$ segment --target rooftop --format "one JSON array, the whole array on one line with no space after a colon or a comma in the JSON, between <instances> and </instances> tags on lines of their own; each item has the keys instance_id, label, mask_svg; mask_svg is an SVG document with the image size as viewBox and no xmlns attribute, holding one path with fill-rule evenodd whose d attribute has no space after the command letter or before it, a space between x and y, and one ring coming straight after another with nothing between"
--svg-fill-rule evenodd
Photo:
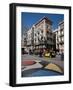
<instances>
[{"instance_id":1,"label":"rooftop","mask_svg":"<svg viewBox=\"0 0 73 90\"><path fill-rule=\"evenodd\" d=\"M52 23L52 21L46 17L44 15L44 17L39 20L39 21L35 23L35 26L45 19L46 20L50 22L51 25Z\"/></svg>"},{"instance_id":2,"label":"rooftop","mask_svg":"<svg viewBox=\"0 0 73 90\"><path fill-rule=\"evenodd\" d=\"M63 20L59 22L59 26L60 25L64 23L64 20Z\"/></svg>"}]
</instances>

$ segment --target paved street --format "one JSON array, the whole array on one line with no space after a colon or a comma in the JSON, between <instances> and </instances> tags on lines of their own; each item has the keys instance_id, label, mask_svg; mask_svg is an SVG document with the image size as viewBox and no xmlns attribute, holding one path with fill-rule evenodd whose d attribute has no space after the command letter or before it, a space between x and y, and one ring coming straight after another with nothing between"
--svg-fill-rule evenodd
<instances>
[{"instance_id":1,"label":"paved street","mask_svg":"<svg viewBox=\"0 0 73 90\"><path fill-rule=\"evenodd\" d=\"M37 56L33 55L32 55L24 54L26 55L22 55L22 61L27 60L33 60L37 62L41 61L45 61L57 64L61 67L64 68L64 62L65 61L61 60L60 55L57 55L56 58L52 58L44 57L39 57L36 55Z\"/></svg>"},{"instance_id":2,"label":"paved street","mask_svg":"<svg viewBox=\"0 0 73 90\"><path fill-rule=\"evenodd\" d=\"M37 55L31 55L26 54L22 55L22 60L21 69L22 75L21 73L22 77L26 77L39 76L51 76L64 75L64 61L60 59L60 55L55 57L55 58L41 57L35 56Z\"/></svg>"}]
</instances>

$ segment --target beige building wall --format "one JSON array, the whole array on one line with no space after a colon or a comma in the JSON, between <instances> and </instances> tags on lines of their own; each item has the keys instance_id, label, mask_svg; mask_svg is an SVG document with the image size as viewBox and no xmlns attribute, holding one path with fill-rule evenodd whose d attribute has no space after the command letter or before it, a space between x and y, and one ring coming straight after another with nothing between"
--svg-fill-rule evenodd
<instances>
[{"instance_id":1,"label":"beige building wall","mask_svg":"<svg viewBox=\"0 0 73 90\"><path fill-rule=\"evenodd\" d=\"M45 45L44 41L47 40L48 45L51 45L49 46L53 45L53 35L51 25L52 27L51 22L51 21L46 18L43 19L38 23L35 25L34 36L34 43L35 45L39 45L40 43L44 45L40 47L46 48L45 47Z\"/></svg>"}]
</instances>

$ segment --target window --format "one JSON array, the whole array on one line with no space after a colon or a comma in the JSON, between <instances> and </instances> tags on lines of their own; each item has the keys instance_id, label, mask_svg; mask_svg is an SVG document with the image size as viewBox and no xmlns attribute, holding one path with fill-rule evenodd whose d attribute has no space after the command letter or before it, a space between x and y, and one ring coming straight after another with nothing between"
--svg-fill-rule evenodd
<instances>
[{"instance_id":1,"label":"window","mask_svg":"<svg viewBox=\"0 0 73 90\"><path fill-rule=\"evenodd\" d=\"M35 35L36 37L36 32Z\"/></svg>"},{"instance_id":2,"label":"window","mask_svg":"<svg viewBox=\"0 0 73 90\"><path fill-rule=\"evenodd\" d=\"M38 41L40 41L39 37L38 36Z\"/></svg>"},{"instance_id":3,"label":"window","mask_svg":"<svg viewBox=\"0 0 73 90\"><path fill-rule=\"evenodd\" d=\"M48 29L47 31L47 35L49 33Z\"/></svg>"},{"instance_id":4,"label":"window","mask_svg":"<svg viewBox=\"0 0 73 90\"><path fill-rule=\"evenodd\" d=\"M49 37L47 37L47 40L49 40Z\"/></svg>"},{"instance_id":5,"label":"window","mask_svg":"<svg viewBox=\"0 0 73 90\"><path fill-rule=\"evenodd\" d=\"M39 36L39 31L38 34Z\"/></svg>"},{"instance_id":6,"label":"window","mask_svg":"<svg viewBox=\"0 0 73 90\"><path fill-rule=\"evenodd\" d=\"M62 30L62 34L64 34L64 32Z\"/></svg>"},{"instance_id":7,"label":"window","mask_svg":"<svg viewBox=\"0 0 73 90\"><path fill-rule=\"evenodd\" d=\"M64 41L64 38L62 36L62 41Z\"/></svg>"},{"instance_id":8,"label":"window","mask_svg":"<svg viewBox=\"0 0 73 90\"><path fill-rule=\"evenodd\" d=\"M48 25L46 23L46 29L48 29Z\"/></svg>"},{"instance_id":9,"label":"window","mask_svg":"<svg viewBox=\"0 0 73 90\"><path fill-rule=\"evenodd\" d=\"M41 33L43 33L43 30L41 30Z\"/></svg>"},{"instance_id":10,"label":"window","mask_svg":"<svg viewBox=\"0 0 73 90\"><path fill-rule=\"evenodd\" d=\"M36 38L35 41L36 43Z\"/></svg>"}]
</instances>

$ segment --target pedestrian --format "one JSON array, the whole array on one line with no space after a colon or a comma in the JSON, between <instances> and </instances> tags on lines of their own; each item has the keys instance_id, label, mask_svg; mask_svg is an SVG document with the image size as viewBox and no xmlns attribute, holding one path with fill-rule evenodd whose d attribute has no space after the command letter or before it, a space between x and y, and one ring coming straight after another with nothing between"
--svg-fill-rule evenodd
<instances>
[{"instance_id":1,"label":"pedestrian","mask_svg":"<svg viewBox=\"0 0 73 90\"><path fill-rule=\"evenodd\" d=\"M62 49L61 54L61 60L64 60L64 53Z\"/></svg>"},{"instance_id":2,"label":"pedestrian","mask_svg":"<svg viewBox=\"0 0 73 90\"><path fill-rule=\"evenodd\" d=\"M40 48L39 56L40 56L41 58L43 53L41 49Z\"/></svg>"}]
</instances>

